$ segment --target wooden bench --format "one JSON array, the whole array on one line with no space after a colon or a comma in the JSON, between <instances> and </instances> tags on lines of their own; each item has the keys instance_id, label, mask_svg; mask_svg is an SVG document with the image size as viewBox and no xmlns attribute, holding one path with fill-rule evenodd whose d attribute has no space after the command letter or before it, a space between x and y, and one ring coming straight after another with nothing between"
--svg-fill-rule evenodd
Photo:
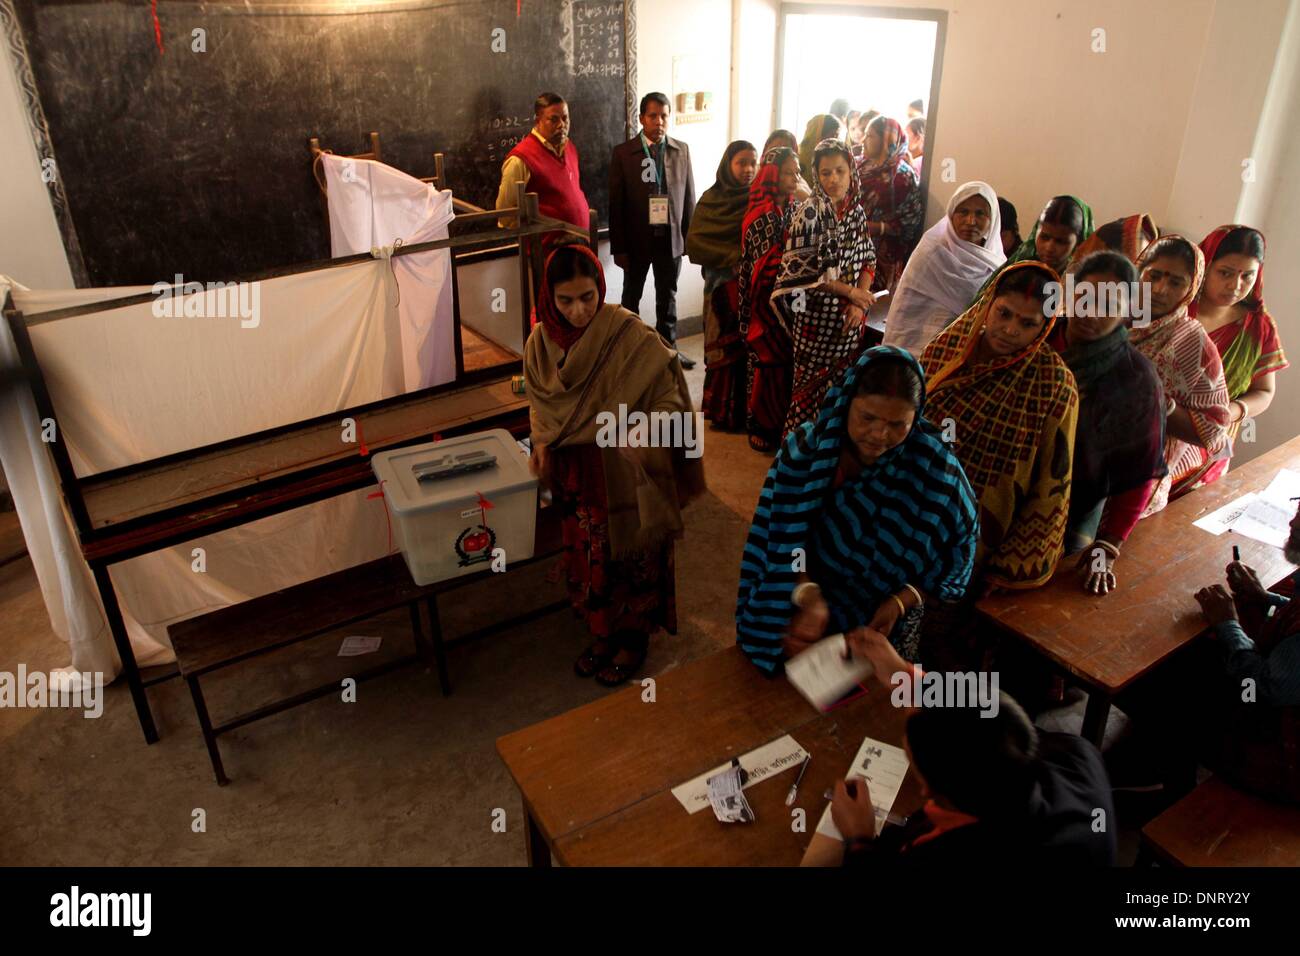
<instances>
[{"instance_id":1,"label":"wooden bench","mask_svg":"<svg viewBox=\"0 0 1300 956\"><path fill-rule=\"evenodd\" d=\"M494 572L486 570L422 586L414 583L401 555L396 554L172 624L168 629L180 673L189 687L202 733L218 784L228 784L216 739L221 734L339 690L339 682L325 684L213 725L199 682L206 674L403 606L409 607L415 652L351 675L358 683L421 660L437 670L443 696L450 693L437 595L479 580ZM509 564L511 570L557 555L562 546L558 508L544 507L538 510L534 556ZM568 602L560 600L460 637L460 643L554 611ZM424 639L419 606L423 600L429 614L431 642Z\"/></svg>"},{"instance_id":2,"label":"wooden bench","mask_svg":"<svg viewBox=\"0 0 1300 956\"><path fill-rule=\"evenodd\" d=\"M1300 866L1300 807L1277 803L1236 790L1217 776L1209 779L1142 828L1139 862L1155 862L1175 866Z\"/></svg>"}]
</instances>

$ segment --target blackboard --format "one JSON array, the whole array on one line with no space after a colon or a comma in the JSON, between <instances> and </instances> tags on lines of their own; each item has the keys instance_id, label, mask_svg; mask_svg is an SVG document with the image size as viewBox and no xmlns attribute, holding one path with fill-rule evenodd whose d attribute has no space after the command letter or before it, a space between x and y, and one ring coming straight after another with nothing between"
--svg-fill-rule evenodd
<instances>
[{"instance_id":1,"label":"blackboard","mask_svg":"<svg viewBox=\"0 0 1300 956\"><path fill-rule=\"evenodd\" d=\"M158 3L164 51L158 51L148 2L14 1L89 285L149 284L181 274L188 280L218 280L329 256L328 235L306 145L311 135L340 155L367 150L369 130L379 131L383 161L415 176L433 176L435 151L446 154L446 180L458 197L489 208L495 200L500 164L512 145L532 127L532 101L542 90L555 90L569 101L585 193L604 221L608 203L606 173L611 148L627 136L628 86L635 76L624 0L404 0L362 5L336 0L299 3Z\"/></svg>"}]
</instances>

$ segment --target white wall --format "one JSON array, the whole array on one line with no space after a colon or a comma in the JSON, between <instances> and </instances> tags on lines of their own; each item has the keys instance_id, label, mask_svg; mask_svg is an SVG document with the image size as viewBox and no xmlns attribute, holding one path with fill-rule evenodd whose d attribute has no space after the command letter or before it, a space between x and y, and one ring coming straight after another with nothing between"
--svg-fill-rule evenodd
<instances>
[{"instance_id":1,"label":"white wall","mask_svg":"<svg viewBox=\"0 0 1300 956\"><path fill-rule=\"evenodd\" d=\"M1156 218L1160 226L1198 241L1221 224L1233 221L1240 202L1252 192L1255 205L1264 197L1264 186L1274 172L1275 150L1257 151L1257 142L1283 27L1291 0L1248 0L1244 3L1224 0L1213 7L1176 170L1163 218ZM1256 183L1242 183L1243 159L1254 158Z\"/></svg>"},{"instance_id":2,"label":"white wall","mask_svg":"<svg viewBox=\"0 0 1300 956\"><path fill-rule=\"evenodd\" d=\"M73 288L73 281L45 184L41 181L41 168L17 82L6 38L0 37L0 169L4 170L0 178L0 272L31 288L48 289Z\"/></svg>"},{"instance_id":3,"label":"white wall","mask_svg":"<svg viewBox=\"0 0 1300 956\"><path fill-rule=\"evenodd\" d=\"M1300 259L1300 183L1295 171L1300 170L1300 0L1293 0L1284 30L1254 154L1259 158L1259 176L1247 189L1236 215L1224 220L1256 224L1267 240L1264 293L1269 310L1278 325L1283 344L1294 365L1278 375L1278 394L1269 410L1258 419L1255 443L1239 443L1233 458L1245 462L1300 433L1300 333L1300 271L1294 266Z\"/></svg>"}]
</instances>

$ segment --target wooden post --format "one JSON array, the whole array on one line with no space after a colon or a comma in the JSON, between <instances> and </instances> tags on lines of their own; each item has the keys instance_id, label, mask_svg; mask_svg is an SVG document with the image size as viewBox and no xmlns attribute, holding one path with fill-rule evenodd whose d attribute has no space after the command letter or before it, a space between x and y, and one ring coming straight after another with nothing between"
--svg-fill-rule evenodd
<instances>
[{"instance_id":1,"label":"wooden post","mask_svg":"<svg viewBox=\"0 0 1300 956\"><path fill-rule=\"evenodd\" d=\"M531 331L530 322L532 307L534 283L530 275L531 267L531 259L528 246L534 241L533 237L520 235L519 240L519 265L521 304L522 341L526 342ZM526 198L526 184L521 182L516 184L515 194L519 226L525 225L529 219Z\"/></svg>"}]
</instances>

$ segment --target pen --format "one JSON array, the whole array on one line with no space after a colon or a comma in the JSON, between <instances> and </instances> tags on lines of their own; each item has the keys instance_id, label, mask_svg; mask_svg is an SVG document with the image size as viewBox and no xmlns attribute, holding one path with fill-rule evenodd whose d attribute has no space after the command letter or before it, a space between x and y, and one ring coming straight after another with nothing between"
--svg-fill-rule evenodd
<instances>
[{"instance_id":1,"label":"pen","mask_svg":"<svg viewBox=\"0 0 1300 956\"><path fill-rule=\"evenodd\" d=\"M1234 562L1240 562L1240 556L1239 547L1234 544L1232 548L1233 558Z\"/></svg>"},{"instance_id":2,"label":"pen","mask_svg":"<svg viewBox=\"0 0 1300 956\"><path fill-rule=\"evenodd\" d=\"M785 805L790 807L794 804L799 786L811 760L811 755L807 754L801 764L799 772L795 781L790 787L786 798Z\"/></svg>"}]
</instances>

